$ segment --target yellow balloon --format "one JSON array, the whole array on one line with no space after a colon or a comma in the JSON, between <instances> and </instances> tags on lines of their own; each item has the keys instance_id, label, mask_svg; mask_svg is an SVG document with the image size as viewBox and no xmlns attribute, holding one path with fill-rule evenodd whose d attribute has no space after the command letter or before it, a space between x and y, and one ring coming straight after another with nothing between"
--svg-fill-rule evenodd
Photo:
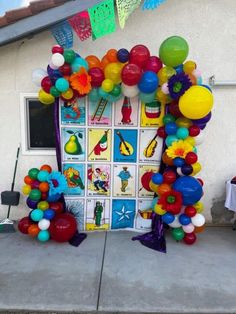
<instances>
[{"instance_id":1,"label":"yellow balloon","mask_svg":"<svg viewBox=\"0 0 236 314\"><path fill-rule=\"evenodd\" d=\"M102 85L102 89L106 92L108 93L112 91L114 87L114 84L112 80L110 79L105 79L104 81L103 79Z\"/></svg>"},{"instance_id":2,"label":"yellow balloon","mask_svg":"<svg viewBox=\"0 0 236 314\"><path fill-rule=\"evenodd\" d=\"M168 95L164 94L161 89L161 88L160 86L157 90L156 95L157 100L163 104L169 103L168 102Z\"/></svg>"},{"instance_id":3,"label":"yellow balloon","mask_svg":"<svg viewBox=\"0 0 236 314\"><path fill-rule=\"evenodd\" d=\"M183 66L183 69L186 74L191 74L196 68L196 63L194 61L190 61L190 60L186 62L185 62Z\"/></svg>"},{"instance_id":4,"label":"yellow balloon","mask_svg":"<svg viewBox=\"0 0 236 314\"><path fill-rule=\"evenodd\" d=\"M70 87L67 91L62 93L61 96L66 99L68 100L72 98L73 96L73 91Z\"/></svg>"},{"instance_id":5,"label":"yellow balloon","mask_svg":"<svg viewBox=\"0 0 236 314\"><path fill-rule=\"evenodd\" d=\"M154 206L154 212L159 215L164 215L166 212L166 210L162 209L161 205L157 204Z\"/></svg>"},{"instance_id":6,"label":"yellow balloon","mask_svg":"<svg viewBox=\"0 0 236 314\"><path fill-rule=\"evenodd\" d=\"M200 119L206 116L211 110L213 106L213 96L212 94L206 87L194 85L189 88L179 100L179 108L182 114L186 117L190 119Z\"/></svg>"},{"instance_id":7,"label":"yellow balloon","mask_svg":"<svg viewBox=\"0 0 236 314\"><path fill-rule=\"evenodd\" d=\"M184 140L187 141L190 145L195 146L196 142L194 138L190 136L189 136Z\"/></svg>"},{"instance_id":8,"label":"yellow balloon","mask_svg":"<svg viewBox=\"0 0 236 314\"><path fill-rule=\"evenodd\" d=\"M22 188L22 193L25 195L29 195L29 194L31 191L31 186L29 185L24 185Z\"/></svg>"},{"instance_id":9,"label":"yellow balloon","mask_svg":"<svg viewBox=\"0 0 236 314\"><path fill-rule=\"evenodd\" d=\"M121 81L121 76L122 66L117 62L112 62L114 63L109 63L105 68L104 75L105 73L105 78L108 79L112 80L114 84L119 84Z\"/></svg>"},{"instance_id":10,"label":"yellow balloon","mask_svg":"<svg viewBox=\"0 0 236 314\"><path fill-rule=\"evenodd\" d=\"M46 105L47 105L51 104L55 102L55 100L54 96L50 95L52 94L46 93L42 88L39 92L38 97L40 102Z\"/></svg>"},{"instance_id":11,"label":"yellow balloon","mask_svg":"<svg viewBox=\"0 0 236 314\"><path fill-rule=\"evenodd\" d=\"M175 74L176 74L176 72L174 68L167 66L162 68L161 68L158 73L159 83L159 85L161 85L167 82L169 78Z\"/></svg>"},{"instance_id":12,"label":"yellow balloon","mask_svg":"<svg viewBox=\"0 0 236 314\"><path fill-rule=\"evenodd\" d=\"M47 210L49 207L49 203L46 201L41 201L37 204L37 208L43 210Z\"/></svg>"},{"instance_id":13,"label":"yellow balloon","mask_svg":"<svg viewBox=\"0 0 236 314\"><path fill-rule=\"evenodd\" d=\"M152 179L149 184L150 189L154 192L157 193L158 185L152 182Z\"/></svg>"},{"instance_id":14,"label":"yellow balloon","mask_svg":"<svg viewBox=\"0 0 236 314\"><path fill-rule=\"evenodd\" d=\"M193 124L192 121L186 118L182 117L178 118L175 122L176 123L178 127L183 127L188 128Z\"/></svg>"},{"instance_id":15,"label":"yellow balloon","mask_svg":"<svg viewBox=\"0 0 236 314\"><path fill-rule=\"evenodd\" d=\"M204 209L204 207L203 203L199 201L200 202L198 202L193 205L197 211L197 213L202 213Z\"/></svg>"},{"instance_id":16,"label":"yellow balloon","mask_svg":"<svg viewBox=\"0 0 236 314\"><path fill-rule=\"evenodd\" d=\"M193 171L191 175L193 176L200 172L202 168L201 164L199 162L195 162L197 163L192 164Z\"/></svg>"}]
</instances>

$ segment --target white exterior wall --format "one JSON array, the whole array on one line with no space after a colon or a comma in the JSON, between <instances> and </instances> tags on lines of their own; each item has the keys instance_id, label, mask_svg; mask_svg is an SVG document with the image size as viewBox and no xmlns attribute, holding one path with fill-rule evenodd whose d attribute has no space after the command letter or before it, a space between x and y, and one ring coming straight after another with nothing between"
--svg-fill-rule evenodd
<instances>
[{"instance_id":1,"label":"white exterior wall","mask_svg":"<svg viewBox=\"0 0 236 314\"><path fill-rule=\"evenodd\" d=\"M195 60L203 74L204 83L208 84L208 78L215 73L217 80L236 80L236 0L167 0L159 9L152 11L146 11L136 10L129 19L124 30L118 27L117 32L95 41L89 40L80 43L75 34L74 49L83 57L92 54L102 57L108 49L113 48L119 49L123 47L130 49L135 45L141 43L148 46L152 55L158 54L159 47L163 40L172 35L178 35L183 37L188 41L190 50L188 59ZM38 88L31 82L31 70L41 67L45 69L48 63L51 47L56 42L48 30L35 36L31 39L25 39L0 48L0 132L1 136L0 147L0 191L10 189L17 146L20 141L20 92L37 92ZM213 117L206 129L206 138L203 144L198 148L199 158L203 168L200 175L205 182L204 189L205 194L202 200L205 205L205 215L209 223L211 219L211 207L222 206L225 192L225 181L235 175L236 165L236 91L235 87L214 89L215 104L213 112ZM21 190L23 179L30 167L38 167L44 163L49 163L56 169L56 156L24 156L20 154L15 190ZM22 217L28 213L23 196L19 207L12 207L12 217L16 219ZM5 216L7 208L6 206L0 206L0 218ZM219 216L218 222L224 222Z\"/></svg>"}]
</instances>

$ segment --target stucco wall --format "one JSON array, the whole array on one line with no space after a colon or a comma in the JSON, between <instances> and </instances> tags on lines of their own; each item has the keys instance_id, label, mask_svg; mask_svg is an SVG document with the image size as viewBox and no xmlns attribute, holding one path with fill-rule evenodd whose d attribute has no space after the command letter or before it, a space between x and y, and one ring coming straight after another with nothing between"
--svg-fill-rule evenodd
<instances>
[{"instance_id":1,"label":"stucco wall","mask_svg":"<svg viewBox=\"0 0 236 314\"><path fill-rule=\"evenodd\" d=\"M89 40L81 42L75 38L74 48L83 56L94 54L101 57L108 49L125 47L129 49L136 44L141 43L148 46L152 54L158 54L159 46L164 39L172 35L181 35L188 41L190 48L189 58L196 61L203 74L204 82L207 83L210 76L214 74L218 80L236 79L235 67L236 63L236 0L168 0L158 10L143 12L139 9L130 17L124 30L118 29L115 33L95 41ZM11 180L13 172L15 154L20 137L20 101L19 97L21 92L37 92L37 88L31 81L31 70L39 67L46 68L49 59L50 49L55 42L49 31L45 31L30 39L26 39L0 48L0 122L0 132L1 136L0 147L1 160L0 165L0 191L10 189ZM225 181L235 175L236 165L236 125L235 121L236 113L236 92L235 87L229 88L214 88L215 106L213 112L213 117L206 129L206 138L204 142L199 148L199 159L203 167L201 176L205 182L203 202L205 203L205 215L209 223L212 219L212 210L214 223L229 221L233 215L227 215L227 211L223 209L223 203L225 192ZM34 166L38 167L43 163L48 163L56 167L55 156L24 156L20 155L15 190L21 190L23 179L29 168ZM12 209L12 217L16 219L28 213L22 196L20 206ZM6 214L6 206L0 206L0 218Z\"/></svg>"}]
</instances>

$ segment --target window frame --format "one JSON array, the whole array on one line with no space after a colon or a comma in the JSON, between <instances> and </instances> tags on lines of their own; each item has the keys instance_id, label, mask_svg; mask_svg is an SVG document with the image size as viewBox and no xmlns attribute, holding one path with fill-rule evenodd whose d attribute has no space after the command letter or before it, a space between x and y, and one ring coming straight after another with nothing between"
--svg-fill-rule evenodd
<instances>
[{"instance_id":1,"label":"window frame","mask_svg":"<svg viewBox=\"0 0 236 314\"><path fill-rule=\"evenodd\" d=\"M56 154L56 149L50 149L44 148L46 149L38 148L30 148L29 143L30 139L29 138L29 131L28 114L28 110L27 106L28 102L27 100L38 100L38 94L36 93L20 93L20 112L21 132L21 145L22 153L23 155L44 156L55 156Z\"/></svg>"}]
</instances>

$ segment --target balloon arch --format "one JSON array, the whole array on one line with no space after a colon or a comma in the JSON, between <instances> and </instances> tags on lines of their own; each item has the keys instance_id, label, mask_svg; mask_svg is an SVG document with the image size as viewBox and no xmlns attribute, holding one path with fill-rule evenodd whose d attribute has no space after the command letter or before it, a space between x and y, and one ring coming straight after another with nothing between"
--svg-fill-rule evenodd
<instances>
[{"instance_id":1,"label":"balloon arch","mask_svg":"<svg viewBox=\"0 0 236 314\"><path fill-rule=\"evenodd\" d=\"M58 132L58 99L69 103L75 99L87 96L92 101L96 101L102 98L111 102L115 102L124 96L130 98L139 97L142 102L149 103L157 100L165 109L162 125L158 126L157 135L164 140L161 164L159 173L154 173L149 179L148 186L155 194L153 201L152 224L152 231L134 238L147 246L165 253L164 227L171 228L172 237L178 241L182 240L187 244L193 244L196 240L196 234L204 229L205 219L202 214L203 204L199 201L203 195L203 180L194 177L201 171L201 165L198 161L197 147L202 141L203 130L210 119L213 102L212 92L208 86L202 84L201 74L195 62L187 59L189 49L186 40L178 36L171 36L162 43L159 50L159 57L150 55L149 49L143 45L137 45L129 51L124 48L118 50L110 49L101 60L94 55L89 55L85 59L81 57L73 50L64 49L57 45L52 48L51 59L46 71L41 69L34 70L32 77L34 83L41 88L39 92L39 101L46 105L55 104L55 125L57 137L57 156L59 171L61 166L60 146L60 136ZM63 200L62 196L66 183L62 175L58 172L53 172L45 165L40 169L31 168L24 180L26 184L23 189L24 194L28 195L27 205L32 209L28 217L24 217L19 224L19 228L23 233L27 233L37 237L41 241L45 241L51 238L57 241L64 241L73 240L76 227L71 216L67 213L63 213ZM67 226L63 235L63 224Z\"/></svg>"}]
</instances>

